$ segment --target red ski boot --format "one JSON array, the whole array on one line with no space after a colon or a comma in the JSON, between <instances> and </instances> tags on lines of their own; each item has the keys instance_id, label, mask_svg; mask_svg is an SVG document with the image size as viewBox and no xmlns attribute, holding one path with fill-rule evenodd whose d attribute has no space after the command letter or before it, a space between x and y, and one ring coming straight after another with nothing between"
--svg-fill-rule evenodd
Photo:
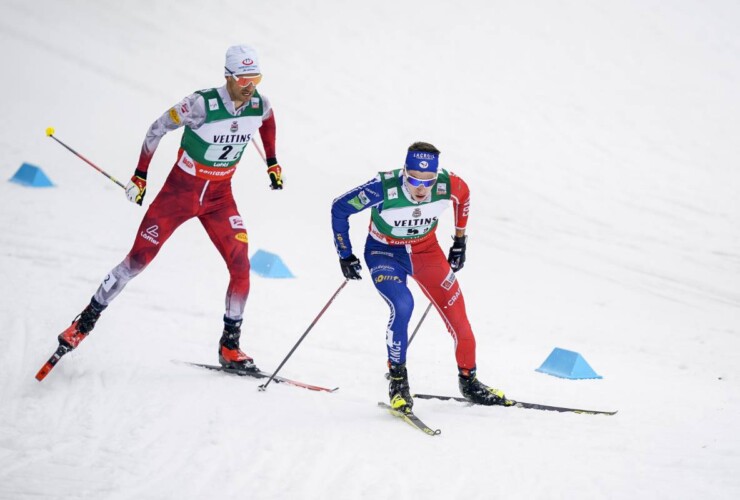
<instances>
[{"instance_id":1,"label":"red ski boot","mask_svg":"<svg viewBox=\"0 0 740 500\"><path fill-rule=\"evenodd\" d=\"M225 368L254 372L258 372L259 370L254 363L253 359L250 357L239 348L239 341L241 333L241 326L242 320L234 320L224 317L224 328L219 347L219 362Z\"/></svg>"},{"instance_id":2,"label":"red ski boot","mask_svg":"<svg viewBox=\"0 0 740 500\"><path fill-rule=\"evenodd\" d=\"M36 375L36 379L39 381L43 380L54 367L61 357L77 347L87 336L94 327L96 322L99 319L101 312L107 307L100 304L93 298L88 306L75 319L70 326L61 333L58 337L59 345L56 351L42 367Z\"/></svg>"},{"instance_id":3,"label":"red ski boot","mask_svg":"<svg viewBox=\"0 0 740 500\"><path fill-rule=\"evenodd\" d=\"M91 302L73 322L73 323L58 336L60 346L65 346L70 350L75 349L87 336L91 332L105 307L101 305L93 298Z\"/></svg>"}]
</instances>

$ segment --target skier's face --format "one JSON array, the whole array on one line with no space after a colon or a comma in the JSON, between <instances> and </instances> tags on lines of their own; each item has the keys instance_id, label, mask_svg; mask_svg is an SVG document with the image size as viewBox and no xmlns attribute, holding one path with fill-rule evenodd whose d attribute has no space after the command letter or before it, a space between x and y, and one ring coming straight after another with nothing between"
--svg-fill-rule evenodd
<instances>
[{"instance_id":1,"label":"skier's face","mask_svg":"<svg viewBox=\"0 0 740 500\"><path fill-rule=\"evenodd\" d=\"M226 77L227 85L230 94L235 100L246 101L250 99L254 93L257 84L259 84L263 76L257 72L252 74L236 75L231 75Z\"/></svg>"},{"instance_id":2,"label":"skier's face","mask_svg":"<svg viewBox=\"0 0 740 500\"><path fill-rule=\"evenodd\" d=\"M406 170L404 176L407 189L415 201L423 201L429 194L433 186L436 182L437 174L433 172L425 172L414 170Z\"/></svg>"}]
</instances>

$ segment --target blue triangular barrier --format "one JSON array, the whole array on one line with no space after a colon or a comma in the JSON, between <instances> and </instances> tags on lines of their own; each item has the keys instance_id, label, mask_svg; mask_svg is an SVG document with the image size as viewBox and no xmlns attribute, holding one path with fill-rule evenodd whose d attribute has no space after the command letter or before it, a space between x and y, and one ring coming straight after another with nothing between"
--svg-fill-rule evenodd
<instances>
[{"instance_id":1,"label":"blue triangular barrier","mask_svg":"<svg viewBox=\"0 0 740 500\"><path fill-rule=\"evenodd\" d=\"M294 276L277 254L275 254L261 250L257 250L250 259L251 270L261 276L271 278L294 278Z\"/></svg>"},{"instance_id":2,"label":"blue triangular barrier","mask_svg":"<svg viewBox=\"0 0 740 500\"><path fill-rule=\"evenodd\" d=\"M28 187L53 187L54 185L42 170L40 167L27 163L23 163L16 173L8 180Z\"/></svg>"},{"instance_id":3,"label":"blue triangular barrier","mask_svg":"<svg viewBox=\"0 0 740 500\"><path fill-rule=\"evenodd\" d=\"M559 348L554 348L552 352L536 371L563 378L572 379L600 379L604 377L597 374L579 353Z\"/></svg>"}]
</instances>

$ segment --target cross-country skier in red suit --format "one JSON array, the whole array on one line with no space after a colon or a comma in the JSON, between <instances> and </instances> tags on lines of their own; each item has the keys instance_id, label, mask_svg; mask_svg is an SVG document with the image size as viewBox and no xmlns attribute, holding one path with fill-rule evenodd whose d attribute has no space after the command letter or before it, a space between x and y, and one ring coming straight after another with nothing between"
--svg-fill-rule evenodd
<instances>
[{"instance_id":1,"label":"cross-country skier in red suit","mask_svg":"<svg viewBox=\"0 0 740 500\"><path fill-rule=\"evenodd\" d=\"M230 275L225 304L224 327L218 350L220 364L225 366L248 370L257 370L253 360L241 350L239 345L243 315L250 284L247 233L232 194L231 178L250 140L259 131L266 155L271 189L282 189L281 168L276 160L275 145L276 128L274 114L269 100L256 89L262 77L255 49L246 45L237 45L227 49L225 63L225 84L220 87L195 92L174 105L152 124L147 133L135 172L125 189L128 200L141 205L145 194L148 167L161 138L167 133L184 126L180 148L174 165L163 187L146 212L138 230L132 248L124 260L109 272L84 310L58 338L60 345L68 351L77 347L93 328L101 313L129 282L146 268L175 230L187 220L197 217L227 264Z\"/></svg>"}]
</instances>

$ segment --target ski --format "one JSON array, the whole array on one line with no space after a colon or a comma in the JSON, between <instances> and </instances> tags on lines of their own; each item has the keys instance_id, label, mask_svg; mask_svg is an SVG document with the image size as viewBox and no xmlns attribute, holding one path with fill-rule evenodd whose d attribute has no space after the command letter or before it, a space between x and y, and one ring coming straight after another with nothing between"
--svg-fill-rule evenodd
<instances>
[{"instance_id":1,"label":"ski","mask_svg":"<svg viewBox=\"0 0 740 500\"><path fill-rule=\"evenodd\" d=\"M49 373L55 366L62 356L63 356L72 350L65 345L60 344L53 355L49 359L41 368L38 372L35 377L38 381L42 381Z\"/></svg>"},{"instance_id":2,"label":"ski","mask_svg":"<svg viewBox=\"0 0 740 500\"><path fill-rule=\"evenodd\" d=\"M387 410L390 414L403 420L415 428L431 436L435 436L440 434L441 430L437 429L433 429L428 426L412 412L406 413L393 409L391 406L383 402L378 402L378 406Z\"/></svg>"},{"instance_id":3,"label":"ski","mask_svg":"<svg viewBox=\"0 0 740 500\"><path fill-rule=\"evenodd\" d=\"M616 411L591 410L547 405L535 403L530 403L511 400L513 404L508 406L498 405L496 406L511 407L549 411L574 413L596 415L614 415L618 412ZM452 400L467 403L473 405L476 404L462 397L454 396L448 396L425 394L414 394L413 398L425 399Z\"/></svg>"},{"instance_id":4,"label":"ski","mask_svg":"<svg viewBox=\"0 0 740 500\"><path fill-rule=\"evenodd\" d=\"M246 376L259 379L269 378L272 374L262 371L250 371L224 367L219 365L214 365L182 361L175 361L173 362L187 365L240 376ZM336 392L340 387L330 388L322 387L278 376L277 376L272 379L277 383L282 383L315 391L328 392Z\"/></svg>"}]
</instances>

